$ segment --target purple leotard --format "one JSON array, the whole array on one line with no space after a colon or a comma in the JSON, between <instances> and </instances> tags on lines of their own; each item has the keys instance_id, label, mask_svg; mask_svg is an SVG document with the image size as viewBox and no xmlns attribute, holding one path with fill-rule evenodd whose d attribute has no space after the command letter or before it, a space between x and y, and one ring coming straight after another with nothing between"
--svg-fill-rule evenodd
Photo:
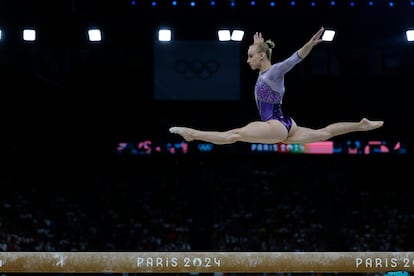
<instances>
[{"instance_id":1,"label":"purple leotard","mask_svg":"<svg viewBox=\"0 0 414 276\"><path fill-rule=\"evenodd\" d=\"M303 60L296 50L296 52L286 59L280 62L274 64L267 70L263 72L260 72L255 86L255 94L256 104L260 114L262 121L267 121L273 119L280 121L287 129L289 131L292 125L292 119L289 117L283 114L281 106L285 90L284 81L284 75L292 69L297 64Z\"/></svg>"}]
</instances>

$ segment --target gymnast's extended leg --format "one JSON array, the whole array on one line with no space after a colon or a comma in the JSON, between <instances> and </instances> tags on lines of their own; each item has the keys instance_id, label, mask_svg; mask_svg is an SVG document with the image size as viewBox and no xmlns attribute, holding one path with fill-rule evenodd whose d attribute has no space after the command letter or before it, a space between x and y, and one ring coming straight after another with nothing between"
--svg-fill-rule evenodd
<instances>
[{"instance_id":1,"label":"gymnast's extended leg","mask_svg":"<svg viewBox=\"0 0 414 276\"><path fill-rule=\"evenodd\" d=\"M170 132L180 135L187 141L199 140L216 144L231 144L237 142L262 143L276 143L286 139L288 133L286 128L277 120L264 121L258 121L252 122L243 127L233 129L226 131L204 131L186 127L174 127L170 128Z\"/></svg>"},{"instance_id":2,"label":"gymnast's extended leg","mask_svg":"<svg viewBox=\"0 0 414 276\"><path fill-rule=\"evenodd\" d=\"M310 143L314 142L325 141L333 137L353 132L374 130L383 126L384 121L372 121L364 118L357 122L340 122L331 124L323 128L319 129L313 129L297 126L294 122L294 126L288 136L283 142L286 143Z\"/></svg>"}]
</instances>

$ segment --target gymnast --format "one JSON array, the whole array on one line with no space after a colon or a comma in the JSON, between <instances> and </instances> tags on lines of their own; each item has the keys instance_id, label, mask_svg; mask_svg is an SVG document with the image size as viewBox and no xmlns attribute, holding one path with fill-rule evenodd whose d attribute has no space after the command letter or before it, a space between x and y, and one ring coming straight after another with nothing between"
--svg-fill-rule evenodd
<instances>
[{"instance_id":1,"label":"gymnast","mask_svg":"<svg viewBox=\"0 0 414 276\"><path fill-rule=\"evenodd\" d=\"M271 144L276 143L284 143L288 144L297 143L309 143L321 141L325 141L335 136L341 135L353 132L374 130L383 126L384 121L374 121L364 118L356 122L336 122L319 129L313 129L297 125L295 121L290 117L284 114L282 110L282 100L285 92L284 75L307 56L315 46L322 42L322 37L324 30L322 26L312 37L307 43L285 60L272 64L271 60L272 56L272 50L276 44L270 39L265 41L261 33L257 31L253 37L254 43L249 46L247 54L247 62L250 66L252 70L259 70L258 77L256 82L254 92L256 104L262 121L253 121L242 127L223 131L205 131L187 127L176 126L169 129L170 133L177 134L183 137L187 142L197 140L208 142L215 144L231 144L236 142L259 143Z\"/></svg>"}]
</instances>

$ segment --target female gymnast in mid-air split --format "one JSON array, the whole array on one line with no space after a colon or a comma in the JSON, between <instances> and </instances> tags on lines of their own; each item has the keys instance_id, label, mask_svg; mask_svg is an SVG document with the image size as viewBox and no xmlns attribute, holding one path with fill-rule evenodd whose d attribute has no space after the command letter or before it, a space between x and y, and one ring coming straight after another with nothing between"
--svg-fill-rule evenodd
<instances>
[{"instance_id":1,"label":"female gymnast in mid-air split","mask_svg":"<svg viewBox=\"0 0 414 276\"><path fill-rule=\"evenodd\" d=\"M282 100L285 92L284 79L285 74L306 57L316 45L322 42L322 35L325 29L322 27L313 35L311 39L298 50L285 60L272 64L271 61L272 53L275 43L271 40L265 41L261 33L257 32L253 35L254 43L249 46L247 62L253 70L259 70L258 78L254 90L257 107L261 117L261 121L257 121L251 122L242 127L224 131L207 131L199 130L187 127L176 126L169 129L171 133L181 135L187 142L197 140L208 142L215 144L231 144L236 142L261 143L270 144L282 142L287 144L298 143L309 143L328 140L332 137L358 131L368 131L376 129L383 126L384 121L374 121L364 118L357 122L338 122L319 129L313 129L297 125L293 119L283 113L282 108Z\"/></svg>"}]
</instances>

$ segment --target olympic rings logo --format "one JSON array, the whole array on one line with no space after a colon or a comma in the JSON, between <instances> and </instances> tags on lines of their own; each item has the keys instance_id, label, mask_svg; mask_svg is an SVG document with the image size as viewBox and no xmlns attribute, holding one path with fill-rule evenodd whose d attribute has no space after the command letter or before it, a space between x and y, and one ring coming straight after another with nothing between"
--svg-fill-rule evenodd
<instances>
[{"instance_id":1,"label":"olympic rings logo","mask_svg":"<svg viewBox=\"0 0 414 276\"><path fill-rule=\"evenodd\" d=\"M189 80L198 79L206 80L213 76L213 75L219 71L220 65L218 61L214 60L202 61L197 59L189 61L182 59L176 61L174 67L176 72L183 76L184 78Z\"/></svg>"}]
</instances>

